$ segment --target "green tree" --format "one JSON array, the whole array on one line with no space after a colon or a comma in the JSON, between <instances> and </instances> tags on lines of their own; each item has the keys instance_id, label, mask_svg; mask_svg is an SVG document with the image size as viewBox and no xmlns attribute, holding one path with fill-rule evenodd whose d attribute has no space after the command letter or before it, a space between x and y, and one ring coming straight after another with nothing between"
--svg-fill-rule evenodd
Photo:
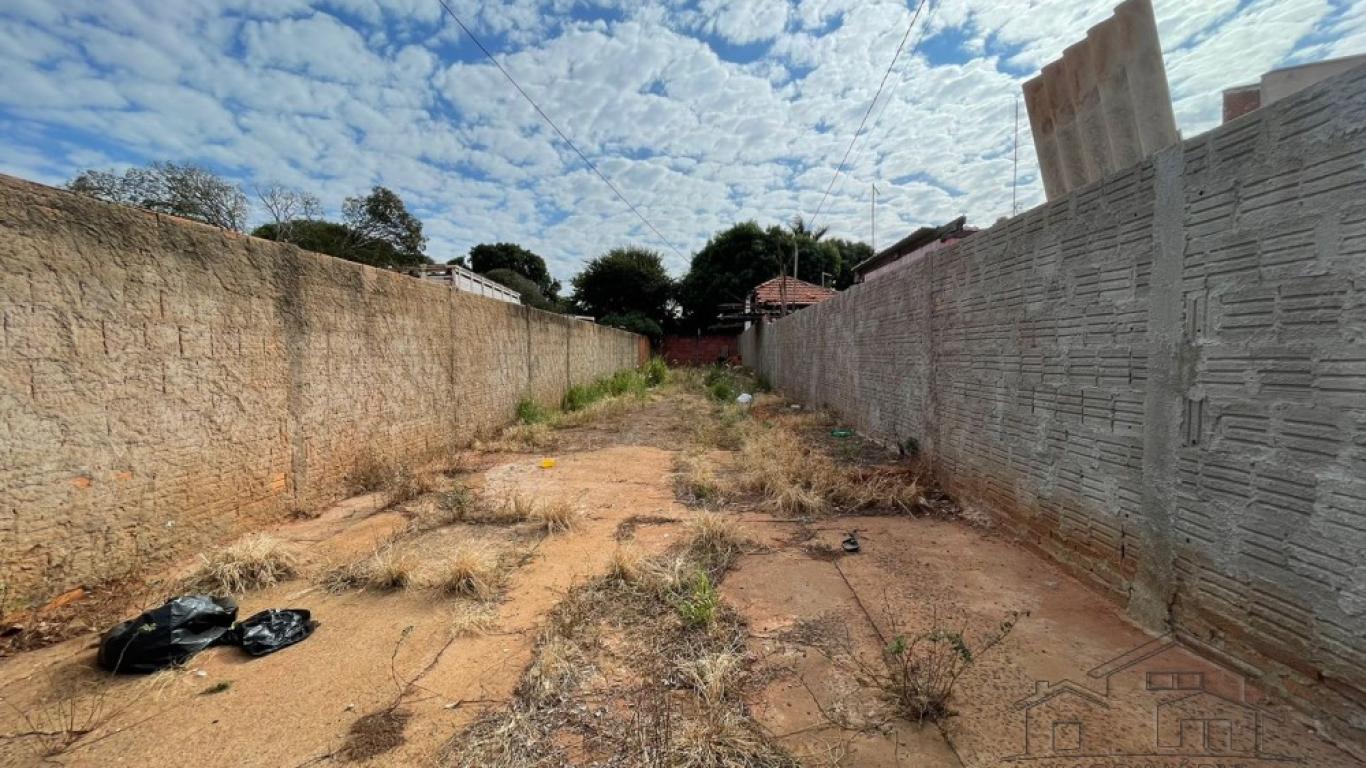
<instances>
[{"instance_id":1,"label":"green tree","mask_svg":"<svg viewBox=\"0 0 1366 768\"><path fill-rule=\"evenodd\" d=\"M764 229L752 221L740 223L718 233L694 256L688 272L679 284L678 297L683 307L683 325L690 330L715 328L723 305L740 305L756 285L785 273L809 282L843 289L853 282L852 266L871 254L871 249L861 243L826 237L827 228L813 228L798 215L787 227L774 226ZM797 256L794 262L794 245Z\"/></svg>"},{"instance_id":2,"label":"green tree","mask_svg":"<svg viewBox=\"0 0 1366 768\"><path fill-rule=\"evenodd\" d=\"M385 265L406 265L431 263L424 253L426 241L421 222L408 211L403 201L396 193L382 186L375 186L366 197L349 197L344 200L342 208L343 218L351 239L353 251L383 254L394 259Z\"/></svg>"},{"instance_id":3,"label":"green tree","mask_svg":"<svg viewBox=\"0 0 1366 768\"><path fill-rule=\"evenodd\" d=\"M65 185L72 191L107 201L135 206L158 212L190 219L231 230L243 231L249 211L246 196L240 187L199 166L155 161L148 166L130 168L121 174L110 171L86 170Z\"/></svg>"},{"instance_id":4,"label":"green tree","mask_svg":"<svg viewBox=\"0 0 1366 768\"><path fill-rule=\"evenodd\" d=\"M621 316L636 314L662 322L666 314L666 305L672 295L673 285L657 252L640 248L617 248L589 261L581 272L573 278L573 298L576 304L587 313L600 318L614 315Z\"/></svg>"},{"instance_id":5,"label":"green tree","mask_svg":"<svg viewBox=\"0 0 1366 768\"><path fill-rule=\"evenodd\" d=\"M705 329L715 326L722 304L742 305L747 294L758 284L779 275L783 256L781 242L777 242L753 220L737 224L713 236L704 247L693 256L689 270L679 284L678 297L683 309L683 323L690 329Z\"/></svg>"},{"instance_id":6,"label":"green tree","mask_svg":"<svg viewBox=\"0 0 1366 768\"><path fill-rule=\"evenodd\" d=\"M496 268L482 274L490 279L518 292L523 304L542 310L558 312L563 309L558 301L545 296L537 284L519 272L505 268Z\"/></svg>"},{"instance_id":7,"label":"green tree","mask_svg":"<svg viewBox=\"0 0 1366 768\"><path fill-rule=\"evenodd\" d=\"M511 243L497 243L495 244L479 244L470 249L468 256L468 267L476 272L487 275L493 270L504 269L511 270L520 274L535 283L544 297L551 300L557 299L561 284L557 281L553 280L542 257L519 245Z\"/></svg>"},{"instance_id":8,"label":"green tree","mask_svg":"<svg viewBox=\"0 0 1366 768\"><path fill-rule=\"evenodd\" d=\"M263 239L293 243L303 249L381 268L414 264L409 258L399 253L388 243L380 240L360 241L346 225L332 221L297 219L285 223L285 227L273 222L258 227L250 234Z\"/></svg>"}]
</instances>

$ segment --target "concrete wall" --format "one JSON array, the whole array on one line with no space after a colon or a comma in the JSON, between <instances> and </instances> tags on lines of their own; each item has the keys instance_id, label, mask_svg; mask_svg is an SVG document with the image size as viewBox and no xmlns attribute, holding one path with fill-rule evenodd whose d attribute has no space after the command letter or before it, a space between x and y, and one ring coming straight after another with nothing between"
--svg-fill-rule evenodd
<instances>
[{"instance_id":1,"label":"concrete wall","mask_svg":"<svg viewBox=\"0 0 1366 768\"><path fill-rule=\"evenodd\" d=\"M301 508L318 507L348 494L347 474L367 459L421 462L511 420L518 400L528 395L556 404L567 386L639 364L642 338L627 333L466 293L424 281L0 176L0 498L0 577L10 600L43 599L59 589L131 572L170 557L180 557Z\"/></svg>"},{"instance_id":2,"label":"concrete wall","mask_svg":"<svg viewBox=\"0 0 1366 768\"><path fill-rule=\"evenodd\" d=\"M744 359L797 399L838 409L860 429L886 441L918 440L946 486L965 503L992 511L1024 540L1109 593L1154 628L1170 625L1259 670L1264 684L1320 715L1332 731L1366 744L1366 342L1366 72L1365 67L1318 85L926 257L904 271L853 287L834 299L743 335Z\"/></svg>"}]
</instances>

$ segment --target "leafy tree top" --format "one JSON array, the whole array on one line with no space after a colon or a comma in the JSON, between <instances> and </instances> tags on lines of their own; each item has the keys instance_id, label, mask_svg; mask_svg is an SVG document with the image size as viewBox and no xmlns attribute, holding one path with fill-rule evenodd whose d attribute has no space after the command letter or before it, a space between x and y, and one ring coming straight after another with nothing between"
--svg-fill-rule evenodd
<instances>
[{"instance_id":1,"label":"leafy tree top","mask_svg":"<svg viewBox=\"0 0 1366 768\"><path fill-rule=\"evenodd\" d=\"M366 197L349 197L344 200L342 208L343 218L358 247L363 247L369 244L387 244L398 256L403 264L425 263L429 261L424 253L426 241L421 222L408 211L401 198L390 189L376 185Z\"/></svg>"},{"instance_id":2,"label":"leafy tree top","mask_svg":"<svg viewBox=\"0 0 1366 768\"><path fill-rule=\"evenodd\" d=\"M657 252L640 248L618 248L589 261L581 272L573 278L574 301L590 314L599 317L614 315L622 316L637 314L661 323L665 317L667 304L672 294L673 284Z\"/></svg>"},{"instance_id":3,"label":"leafy tree top","mask_svg":"<svg viewBox=\"0 0 1366 768\"><path fill-rule=\"evenodd\" d=\"M561 286L559 282L552 279L543 258L522 246L512 243L498 243L494 244L479 244L470 249L468 256L468 268L485 275L493 270L502 269L512 270L527 278L537 285L541 293L548 299L555 299Z\"/></svg>"}]
</instances>

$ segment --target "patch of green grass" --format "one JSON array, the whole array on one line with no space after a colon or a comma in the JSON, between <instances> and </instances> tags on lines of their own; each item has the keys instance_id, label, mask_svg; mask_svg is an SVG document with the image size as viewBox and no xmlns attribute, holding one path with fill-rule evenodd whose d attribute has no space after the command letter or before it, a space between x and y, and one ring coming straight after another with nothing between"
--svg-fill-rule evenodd
<instances>
[{"instance_id":1,"label":"patch of green grass","mask_svg":"<svg viewBox=\"0 0 1366 768\"><path fill-rule=\"evenodd\" d=\"M517 404L516 413L518 422L522 424L536 424L546 422L551 415L548 409L535 401L525 397Z\"/></svg>"},{"instance_id":2,"label":"patch of green grass","mask_svg":"<svg viewBox=\"0 0 1366 768\"><path fill-rule=\"evenodd\" d=\"M603 397L605 393L603 383L599 381L589 385L576 385L569 388L562 400L562 409L567 412L582 410Z\"/></svg>"},{"instance_id":3,"label":"patch of green grass","mask_svg":"<svg viewBox=\"0 0 1366 768\"><path fill-rule=\"evenodd\" d=\"M677 610L685 625L695 628L708 627L715 622L721 604L719 594L707 573L699 569L688 586L687 593L680 597L677 604Z\"/></svg>"}]
</instances>

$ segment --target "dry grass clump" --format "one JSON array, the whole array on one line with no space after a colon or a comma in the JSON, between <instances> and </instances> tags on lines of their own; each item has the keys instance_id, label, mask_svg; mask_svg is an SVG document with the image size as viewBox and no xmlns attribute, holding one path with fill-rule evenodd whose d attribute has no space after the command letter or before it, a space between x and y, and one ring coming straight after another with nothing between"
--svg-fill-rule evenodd
<instances>
[{"instance_id":1,"label":"dry grass clump","mask_svg":"<svg viewBox=\"0 0 1366 768\"><path fill-rule=\"evenodd\" d=\"M437 488L437 477L435 473L415 470L406 464L388 461L374 456L363 456L348 475L348 480L354 492L361 493L384 492L386 504L392 505L406 502L431 492Z\"/></svg>"},{"instance_id":2,"label":"dry grass clump","mask_svg":"<svg viewBox=\"0 0 1366 768\"><path fill-rule=\"evenodd\" d=\"M715 501L721 496L721 487L714 471L703 455L691 452L679 454L675 460L675 487L678 497L686 503L699 504Z\"/></svg>"},{"instance_id":3,"label":"dry grass clump","mask_svg":"<svg viewBox=\"0 0 1366 768\"><path fill-rule=\"evenodd\" d=\"M553 426L546 422L515 424L503 429L495 439L486 442L477 441L474 448L484 451L507 453L532 453L554 446L557 440Z\"/></svg>"},{"instance_id":4,"label":"dry grass clump","mask_svg":"<svg viewBox=\"0 0 1366 768\"><path fill-rule=\"evenodd\" d=\"M497 618L495 609L489 603L463 603L461 609L454 613L451 618L450 628L453 634L458 637L466 637L482 635L493 631L497 625Z\"/></svg>"},{"instance_id":5,"label":"dry grass clump","mask_svg":"<svg viewBox=\"0 0 1366 768\"><path fill-rule=\"evenodd\" d=\"M915 476L905 470L865 469L843 465L807 443L792 425L821 419L817 414L783 418L782 423L767 427L755 425L747 429L736 461L739 489L761 495L764 505L780 513L803 517L884 507L908 514L916 513L924 503L923 489Z\"/></svg>"},{"instance_id":6,"label":"dry grass clump","mask_svg":"<svg viewBox=\"0 0 1366 768\"><path fill-rule=\"evenodd\" d=\"M643 555L635 547L619 544L614 550L609 560L607 576L609 579L628 584L638 583L645 576L645 564Z\"/></svg>"},{"instance_id":7,"label":"dry grass clump","mask_svg":"<svg viewBox=\"0 0 1366 768\"><path fill-rule=\"evenodd\" d=\"M517 697L534 704L542 705L561 701L579 687L593 672L593 668L580 645L570 638L556 634L551 634L539 644L534 660L525 672L517 690Z\"/></svg>"},{"instance_id":8,"label":"dry grass clump","mask_svg":"<svg viewBox=\"0 0 1366 768\"><path fill-rule=\"evenodd\" d=\"M378 547L368 556L357 561L334 567L323 574L320 584L326 591L336 593L365 588L383 591L392 591L405 588L413 584L418 566L418 559L413 553L401 550L390 542Z\"/></svg>"},{"instance_id":9,"label":"dry grass clump","mask_svg":"<svg viewBox=\"0 0 1366 768\"><path fill-rule=\"evenodd\" d=\"M300 567L300 558L293 547L267 534L252 534L231 545L200 555L200 561L193 572L184 579L183 591L214 595L230 595L273 586L297 575Z\"/></svg>"},{"instance_id":10,"label":"dry grass clump","mask_svg":"<svg viewBox=\"0 0 1366 768\"><path fill-rule=\"evenodd\" d=\"M468 521L478 510L478 500L474 493L465 485L457 483L455 485L418 505L411 511L413 516L411 526L414 531L426 531Z\"/></svg>"},{"instance_id":11,"label":"dry grass clump","mask_svg":"<svg viewBox=\"0 0 1366 768\"><path fill-rule=\"evenodd\" d=\"M526 518L549 533L567 532L577 528L582 521L583 513L573 501L565 499L554 499L532 504Z\"/></svg>"},{"instance_id":12,"label":"dry grass clump","mask_svg":"<svg viewBox=\"0 0 1366 768\"><path fill-rule=\"evenodd\" d=\"M467 546L457 550L443 566L437 579L437 586L450 595L473 598L479 600L488 600L495 596L500 588L502 579L495 561L483 553Z\"/></svg>"},{"instance_id":13,"label":"dry grass clump","mask_svg":"<svg viewBox=\"0 0 1366 768\"><path fill-rule=\"evenodd\" d=\"M745 670L745 657L732 648L702 655L693 659L682 660L677 665L681 680L698 695L704 705L711 707L719 707L737 695Z\"/></svg>"},{"instance_id":14,"label":"dry grass clump","mask_svg":"<svg viewBox=\"0 0 1366 768\"><path fill-rule=\"evenodd\" d=\"M687 544L687 555L707 571L716 574L728 570L744 549L753 543L735 520L710 512L700 512L689 521L689 538Z\"/></svg>"}]
</instances>

